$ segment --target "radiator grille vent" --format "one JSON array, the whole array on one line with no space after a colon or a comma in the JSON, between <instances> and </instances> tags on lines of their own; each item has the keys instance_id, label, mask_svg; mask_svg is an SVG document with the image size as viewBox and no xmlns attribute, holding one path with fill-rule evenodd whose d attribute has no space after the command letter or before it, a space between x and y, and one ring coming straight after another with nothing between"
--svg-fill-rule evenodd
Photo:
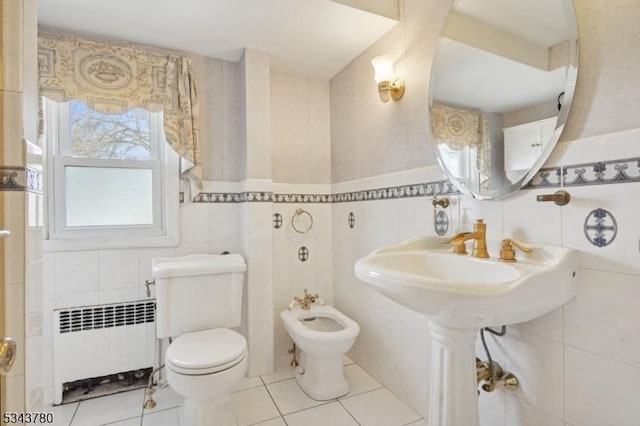
<instances>
[{"instance_id":1,"label":"radiator grille vent","mask_svg":"<svg viewBox=\"0 0 640 426\"><path fill-rule=\"evenodd\" d=\"M59 311L59 329L60 333L65 333L130 325L155 322L155 301L143 301L118 304L85 307L63 310Z\"/></svg>"}]
</instances>

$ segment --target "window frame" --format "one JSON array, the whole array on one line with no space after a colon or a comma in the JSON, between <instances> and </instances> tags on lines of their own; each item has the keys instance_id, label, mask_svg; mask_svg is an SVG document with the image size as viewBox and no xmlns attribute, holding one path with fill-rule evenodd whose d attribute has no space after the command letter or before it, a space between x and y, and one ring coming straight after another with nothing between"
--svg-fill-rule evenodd
<instances>
[{"instance_id":1,"label":"window frame","mask_svg":"<svg viewBox=\"0 0 640 426\"><path fill-rule=\"evenodd\" d=\"M179 161L178 156L163 138L162 113L150 113L151 160L126 160L71 156L71 142L69 124L69 103L60 103L43 98L44 128L47 150L47 210L48 214L46 230L47 234L43 249L48 250L64 250L137 247L175 246L179 244L179 207L178 203L179 189ZM110 168L147 169L152 171L153 211L153 225L66 226L66 197L65 170L67 166Z\"/></svg>"}]
</instances>

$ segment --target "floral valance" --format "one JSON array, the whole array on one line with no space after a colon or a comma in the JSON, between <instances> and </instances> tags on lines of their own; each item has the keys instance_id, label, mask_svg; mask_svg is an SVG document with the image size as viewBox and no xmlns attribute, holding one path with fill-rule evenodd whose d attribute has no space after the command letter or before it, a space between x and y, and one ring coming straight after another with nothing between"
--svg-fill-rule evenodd
<instances>
[{"instance_id":1,"label":"floral valance","mask_svg":"<svg viewBox=\"0 0 640 426\"><path fill-rule=\"evenodd\" d=\"M192 62L189 58L176 55L165 55L133 47L85 40L65 35L40 33L38 39L39 88L42 95L60 103L76 99L81 100L94 110L107 113L120 113L140 107L153 112L163 111L164 128L166 140L179 155L190 163L190 168L183 173L201 186L201 161L199 145L199 111Z\"/></svg>"}]
</instances>

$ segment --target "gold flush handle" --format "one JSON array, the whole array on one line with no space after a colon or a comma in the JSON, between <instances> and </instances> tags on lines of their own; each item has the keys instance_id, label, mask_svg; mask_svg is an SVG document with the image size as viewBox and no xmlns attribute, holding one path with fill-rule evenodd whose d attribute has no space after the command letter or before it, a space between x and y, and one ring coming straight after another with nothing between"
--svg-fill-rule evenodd
<instances>
[{"instance_id":1,"label":"gold flush handle","mask_svg":"<svg viewBox=\"0 0 640 426\"><path fill-rule=\"evenodd\" d=\"M16 343L13 339L9 338L4 338L0 343L0 376L5 376L12 368L14 364L16 359L17 347Z\"/></svg>"},{"instance_id":2,"label":"gold flush handle","mask_svg":"<svg viewBox=\"0 0 640 426\"><path fill-rule=\"evenodd\" d=\"M502 244L499 261L512 262L516 262L514 246L521 250L522 252L527 253L533 252L531 248L527 247L516 241L508 238L507 238L502 241Z\"/></svg>"}]
</instances>

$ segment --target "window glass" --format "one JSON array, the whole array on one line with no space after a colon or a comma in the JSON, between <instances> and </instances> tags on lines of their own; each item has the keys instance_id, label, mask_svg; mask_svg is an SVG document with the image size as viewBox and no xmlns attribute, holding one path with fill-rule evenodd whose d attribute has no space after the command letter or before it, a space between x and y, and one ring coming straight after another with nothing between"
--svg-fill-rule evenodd
<instances>
[{"instance_id":1,"label":"window glass","mask_svg":"<svg viewBox=\"0 0 640 426\"><path fill-rule=\"evenodd\" d=\"M153 225L152 178L152 170L141 168L97 167L73 166L65 165L66 226L71 227L96 226L112 226Z\"/></svg>"},{"instance_id":2,"label":"window glass","mask_svg":"<svg viewBox=\"0 0 640 426\"><path fill-rule=\"evenodd\" d=\"M88 157L110 159L139 160L148 160L155 157L151 148L150 121L150 112L140 108L120 114L108 114L95 111L80 101L74 100L69 103L70 148L67 154L76 157Z\"/></svg>"}]
</instances>

